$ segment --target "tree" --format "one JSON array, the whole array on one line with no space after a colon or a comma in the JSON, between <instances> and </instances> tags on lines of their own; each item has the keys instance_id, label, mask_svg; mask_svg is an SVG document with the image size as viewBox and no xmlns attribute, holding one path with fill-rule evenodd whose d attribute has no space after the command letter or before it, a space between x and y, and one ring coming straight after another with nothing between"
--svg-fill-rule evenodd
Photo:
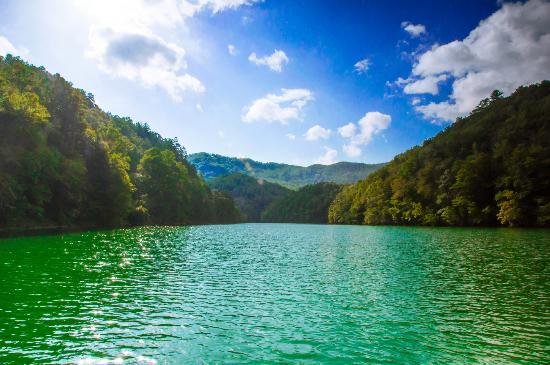
<instances>
[{"instance_id":1,"label":"tree","mask_svg":"<svg viewBox=\"0 0 550 365\"><path fill-rule=\"evenodd\" d=\"M461 118L434 137L396 157L388 164L362 181L345 188L336 196L329 209L329 221L333 223L459 225L550 226L550 130L548 122L550 117L550 80L539 84L521 88L505 99L501 91L496 90L487 98L483 100L470 116Z\"/></svg>"},{"instance_id":2,"label":"tree","mask_svg":"<svg viewBox=\"0 0 550 365\"><path fill-rule=\"evenodd\" d=\"M175 224L216 222L221 218L224 222L237 221L241 218L232 211L233 201L225 196L213 194L186 159L186 151L177 139L164 138L151 130L147 124L135 123L129 118L115 116L104 112L96 105L92 95L75 88L58 74L52 75L43 68L36 68L15 57L0 57L0 228L47 226L115 227L127 224L166 223ZM222 218L218 213L218 208L225 212Z\"/></svg>"},{"instance_id":3,"label":"tree","mask_svg":"<svg viewBox=\"0 0 550 365\"><path fill-rule=\"evenodd\" d=\"M153 223L160 224L176 224L189 223L191 212L189 204L190 198L189 193L190 187L188 175L186 168L182 163L177 161L174 152L154 147L145 151L138 167L138 171L143 200L151 218Z\"/></svg>"},{"instance_id":4,"label":"tree","mask_svg":"<svg viewBox=\"0 0 550 365\"><path fill-rule=\"evenodd\" d=\"M514 192L509 190L505 190L497 193L495 197L496 201L497 201L499 210L497 214L497 217L501 224L511 226L516 226L520 221L522 214L520 207L519 199L518 194Z\"/></svg>"}]
</instances>

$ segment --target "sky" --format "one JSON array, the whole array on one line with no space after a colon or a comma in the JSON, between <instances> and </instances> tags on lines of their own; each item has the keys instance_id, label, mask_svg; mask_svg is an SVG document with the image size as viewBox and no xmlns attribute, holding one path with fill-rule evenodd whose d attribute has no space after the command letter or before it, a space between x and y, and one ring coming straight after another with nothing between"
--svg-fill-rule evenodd
<instances>
[{"instance_id":1,"label":"sky","mask_svg":"<svg viewBox=\"0 0 550 365\"><path fill-rule=\"evenodd\" d=\"M509 94L519 86L550 79L550 2L542 0L515 2L487 0L412 1L190 0L0 0L0 54L12 53L53 73L59 73L77 87L93 94L98 105L104 110L148 124L164 137L177 137L190 153L204 152L300 165L346 161L373 163L385 162L449 126L457 117L466 115L495 88Z\"/></svg>"}]
</instances>

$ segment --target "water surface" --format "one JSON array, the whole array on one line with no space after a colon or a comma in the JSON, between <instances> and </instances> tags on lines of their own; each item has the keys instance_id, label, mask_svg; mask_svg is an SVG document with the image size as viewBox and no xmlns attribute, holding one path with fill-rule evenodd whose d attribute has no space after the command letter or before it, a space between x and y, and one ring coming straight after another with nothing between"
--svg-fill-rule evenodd
<instances>
[{"instance_id":1,"label":"water surface","mask_svg":"<svg viewBox=\"0 0 550 365\"><path fill-rule=\"evenodd\" d=\"M54 236L0 240L0 364L214 364L219 363L254 364L453 363L550 363L550 230L367 227L263 224L169 228L150 227Z\"/></svg>"}]
</instances>

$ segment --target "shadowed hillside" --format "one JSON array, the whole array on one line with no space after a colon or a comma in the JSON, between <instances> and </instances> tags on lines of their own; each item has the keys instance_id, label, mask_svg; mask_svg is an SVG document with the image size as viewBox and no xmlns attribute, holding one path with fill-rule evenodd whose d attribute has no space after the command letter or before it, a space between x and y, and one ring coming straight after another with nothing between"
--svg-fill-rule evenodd
<instances>
[{"instance_id":1,"label":"shadowed hillside","mask_svg":"<svg viewBox=\"0 0 550 365\"><path fill-rule=\"evenodd\" d=\"M268 182L261 179L257 179L249 176L237 173L228 175L220 176L209 181L208 183L211 188L225 193L231 196L234 200L236 205L248 222L260 222L262 213L267 206L275 200L287 195L290 190L280 185Z\"/></svg>"},{"instance_id":2,"label":"shadowed hillside","mask_svg":"<svg viewBox=\"0 0 550 365\"><path fill-rule=\"evenodd\" d=\"M292 223L312 223L323 224L328 222L328 213L329 207L334 198L341 190L343 186L333 183L324 182L305 186L296 191L291 191L283 197L276 200L266 208L262 215L262 221L269 222Z\"/></svg>"}]
</instances>

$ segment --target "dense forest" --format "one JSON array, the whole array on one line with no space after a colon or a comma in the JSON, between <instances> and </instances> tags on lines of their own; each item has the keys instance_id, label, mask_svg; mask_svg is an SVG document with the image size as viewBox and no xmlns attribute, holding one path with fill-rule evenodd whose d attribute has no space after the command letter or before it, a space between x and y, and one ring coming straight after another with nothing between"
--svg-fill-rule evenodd
<instances>
[{"instance_id":1,"label":"dense forest","mask_svg":"<svg viewBox=\"0 0 550 365\"><path fill-rule=\"evenodd\" d=\"M150 129L148 125L104 112L96 104L92 95L74 87L60 76L8 55L0 60L0 230L48 227L108 227L149 224L171 225L209 223L261 222L368 224L522 226L550 226L550 81L521 88L505 99L497 90L465 118L461 118L434 137L396 157L388 164L371 165L348 163L304 167L234 158L202 153L189 156L177 139L164 138ZM354 183L342 188L341 183Z\"/></svg>"},{"instance_id":2,"label":"dense forest","mask_svg":"<svg viewBox=\"0 0 550 365\"><path fill-rule=\"evenodd\" d=\"M519 88L509 97L503 98L501 93L496 91L488 98L481 101L478 107L466 118L459 118L456 122L434 137L396 157L387 165L356 184L347 187L336 197L329 210L329 223L361 224L450 225L456 226L473 225L496 226L550 226L550 81L545 81L539 84Z\"/></svg>"},{"instance_id":3,"label":"dense forest","mask_svg":"<svg viewBox=\"0 0 550 365\"><path fill-rule=\"evenodd\" d=\"M290 190L280 185L269 182L238 173L231 174L220 176L208 182L209 186L213 189L226 193L233 198L237 207L243 215L245 220L249 222L260 222L262 213L270 203L288 194Z\"/></svg>"},{"instance_id":4,"label":"dense forest","mask_svg":"<svg viewBox=\"0 0 550 365\"><path fill-rule=\"evenodd\" d=\"M245 221L250 222L269 222L280 223L284 222L301 223L328 223L328 210L332 201L341 189L341 185L324 182L305 186L296 191L288 189L280 185L238 173L234 173L227 175L221 175L207 182L214 191L218 191L228 194L233 198Z\"/></svg>"},{"instance_id":5,"label":"dense forest","mask_svg":"<svg viewBox=\"0 0 550 365\"><path fill-rule=\"evenodd\" d=\"M106 227L133 224L160 224L225 223L240 221L240 216L230 197L226 193L212 191L188 161L186 151L176 139L163 138L144 124L103 112L96 104L92 95L75 88L58 74L52 75L43 68L31 66L17 57L0 57L0 228L71 227Z\"/></svg>"},{"instance_id":6,"label":"dense forest","mask_svg":"<svg viewBox=\"0 0 550 365\"><path fill-rule=\"evenodd\" d=\"M314 184L321 182L332 182L340 184L345 184L354 183L364 178L384 165L385 164L369 164L346 162L340 162L330 165L323 165L317 164L305 167L271 162L267 163L258 162L247 158L237 158L205 153L197 153L189 155L188 159L190 163L194 165L201 175L208 181L216 177L233 173L239 173L251 176L255 178L279 184L291 189L297 189L305 185Z\"/></svg>"},{"instance_id":7,"label":"dense forest","mask_svg":"<svg viewBox=\"0 0 550 365\"><path fill-rule=\"evenodd\" d=\"M329 207L334 198L341 190L342 186L334 183L321 182L321 183L305 186L296 191L291 191L284 196L276 200L267 207L262 215L262 221L267 222L292 223L314 223L321 224L328 223L328 213Z\"/></svg>"}]
</instances>

